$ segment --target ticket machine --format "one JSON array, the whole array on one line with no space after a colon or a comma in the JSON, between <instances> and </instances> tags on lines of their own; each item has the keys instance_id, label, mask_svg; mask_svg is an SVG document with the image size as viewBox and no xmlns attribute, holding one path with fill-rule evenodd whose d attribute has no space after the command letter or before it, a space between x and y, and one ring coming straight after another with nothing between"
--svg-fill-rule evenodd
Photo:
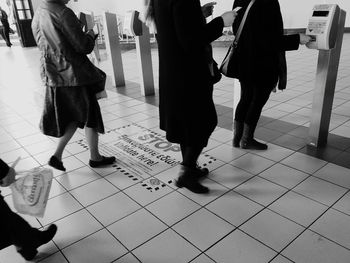
<instances>
[{"instance_id":1,"label":"ticket machine","mask_svg":"<svg viewBox=\"0 0 350 263\"><path fill-rule=\"evenodd\" d=\"M337 38L340 10L339 6L335 4L318 4L320 5L315 5L311 13L306 31L306 34L312 37L313 41L308 45L309 48L321 50L325 50L334 49Z\"/></svg>"},{"instance_id":2,"label":"ticket machine","mask_svg":"<svg viewBox=\"0 0 350 263\"><path fill-rule=\"evenodd\" d=\"M319 50L318 60L313 98L312 110L311 114L309 131L308 144L314 147L323 147L327 142L331 115L338 71L345 24L346 12L340 9L338 5L334 4L320 4L315 5L311 13L306 31L306 34L312 37L313 41L307 44L307 48Z\"/></svg>"}]
</instances>

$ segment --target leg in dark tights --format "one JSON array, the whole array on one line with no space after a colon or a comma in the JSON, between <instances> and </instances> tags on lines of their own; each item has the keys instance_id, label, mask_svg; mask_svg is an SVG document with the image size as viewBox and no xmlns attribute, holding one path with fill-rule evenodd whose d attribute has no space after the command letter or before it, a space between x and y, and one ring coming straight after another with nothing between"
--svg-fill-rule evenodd
<instances>
[{"instance_id":1,"label":"leg in dark tights","mask_svg":"<svg viewBox=\"0 0 350 263\"><path fill-rule=\"evenodd\" d=\"M190 146L186 146L182 144L180 144L183 160L178 179L177 178L176 184L179 188L184 187L195 193L208 193L209 189L199 183L199 179L205 175L208 174L208 170L204 171L197 167L197 161L203 149L203 147Z\"/></svg>"}]
</instances>

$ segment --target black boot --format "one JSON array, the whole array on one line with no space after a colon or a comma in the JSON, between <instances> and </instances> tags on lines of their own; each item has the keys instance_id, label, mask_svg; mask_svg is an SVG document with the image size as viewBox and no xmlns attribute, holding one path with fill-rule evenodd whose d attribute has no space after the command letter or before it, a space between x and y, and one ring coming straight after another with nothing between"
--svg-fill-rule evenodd
<instances>
[{"instance_id":1,"label":"black boot","mask_svg":"<svg viewBox=\"0 0 350 263\"><path fill-rule=\"evenodd\" d=\"M268 148L267 144L261 143L259 142L254 139L254 135L255 127L253 127L245 123L244 122L243 136L242 134L241 144L241 148L246 149L262 150L266 150Z\"/></svg>"},{"instance_id":2,"label":"black boot","mask_svg":"<svg viewBox=\"0 0 350 263\"><path fill-rule=\"evenodd\" d=\"M244 124L245 123L241 122L235 120L234 123L234 131L233 146L238 148L239 146L240 148L240 142L243 134Z\"/></svg>"},{"instance_id":3,"label":"black boot","mask_svg":"<svg viewBox=\"0 0 350 263\"><path fill-rule=\"evenodd\" d=\"M177 187L181 188L184 187L193 192L201 194L202 193L208 193L210 189L204 186L199 183L200 175L198 174L203 172L196 168L192 168L182 165L181 166L179 176L175 183Z\"/></svg>"},{"instance_id":4,"label":"black boot","mask_svg":"<svg viewBox=\"0 0 350 263\"><path fill-rule=\"evenodd\" d=\"M51 240L52 240L55 235L57 231L57 227L55 224L51 224L46 230L42 231L38 231L38 233L35 238L37 240L33 240L32 244L29 246L18 249L18 253L20 253L24 258L24 259L29 261L33 259L34 259L37 254L38 253L37 248L47 243Z\"/></svg>"}]
</instances>

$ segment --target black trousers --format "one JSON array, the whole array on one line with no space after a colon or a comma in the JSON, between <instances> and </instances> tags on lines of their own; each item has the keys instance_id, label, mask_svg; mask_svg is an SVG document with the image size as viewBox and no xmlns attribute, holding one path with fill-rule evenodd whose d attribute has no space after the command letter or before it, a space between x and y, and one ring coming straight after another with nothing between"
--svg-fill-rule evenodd
<instances>
[{"instance_id":1,"label":"black trousers","mask_svg":"<svg viewBox=\"0 0 350 263\"><path fill-rule=\"evenodd\" d=\"M0 27L0 33L2 37L5 41L8 46L10 43L10 36L9 34L10 30L9 23L5 21L2 21L3 25L4 26Z\"/></svg>"},{"instance_id":2,"label":"black trousers","mask_svg":"<svg viewBox=\"0 0 350 263\"><path fill-rule=\"evenodd\" d=\"M39 230L33 228L21 217L17 214L12 211L4 200L0 193L0 224L1 228L0 233L0 250L5 248L11 245L15 245L17 247L21 248L30 246L37 236L39 231Z\"/></svg>"},{"instance_id":3,"label":"black trousers","mask_svg":"<svg viewBox=\"0 0 350 263\"><path fill-rule=\"evenodd\" d=\"M275 86L270 83L261 83L257 84L250 81L246 81L240 80L241 88L241 95L240 100L236 108L235 115L235 120L239 122L243 122L255 129L261 114L262 110L264 106L268 100L271 92Z\"/></svg>"}]
</instances>

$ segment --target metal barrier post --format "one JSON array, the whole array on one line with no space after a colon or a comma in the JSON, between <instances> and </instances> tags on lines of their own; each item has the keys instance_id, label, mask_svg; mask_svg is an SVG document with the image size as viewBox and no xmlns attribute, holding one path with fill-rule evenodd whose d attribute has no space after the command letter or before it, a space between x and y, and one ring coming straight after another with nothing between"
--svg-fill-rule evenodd
<instances>
[{"instance_id":1,"label":"metal barrier post","mask_svg":"<svg viewBox=\"0 0 350 263\"><path fill-rule=\"evenodd\" d=\"M308 144L315 147L321 147L326 145L329 131L329 127L335 90L339 64L343 38L346 14L345 10L341 10L339 21L337 40L335 48L328 50L320 50L319 53L314 92L312 110L309 132Z\"/></svg>"},{"instance_id":2,"label":"metal barrier post","mask_svg":"<svg viewBox=\"0 0 350 263\"><path fill-rule=\"evenodd\" d=\"M140 72L141 82L141 91L142 95L147 96L155 94L154 85L153 71L152 62L151 52L150 37L149 29L142 21L142 35L139 36L135 36L136 46L137 58Z\"/></svg>"},{"instance_id":3,"label":"metal barrier post","mask_svg":"<svg viewBox=\"0 0 350 263\"><path fill-rule=\"evenodd\" d=\"M112 80L115 86L118 87L125 86L125 81L122 62L121 49L119 41L117 18L116 14L105 12L103 17L104 23L105 32L104 36L105 38L106 50L109 57L108 62L113 70L112 76Z\"/></svg>"}]
</instances>

